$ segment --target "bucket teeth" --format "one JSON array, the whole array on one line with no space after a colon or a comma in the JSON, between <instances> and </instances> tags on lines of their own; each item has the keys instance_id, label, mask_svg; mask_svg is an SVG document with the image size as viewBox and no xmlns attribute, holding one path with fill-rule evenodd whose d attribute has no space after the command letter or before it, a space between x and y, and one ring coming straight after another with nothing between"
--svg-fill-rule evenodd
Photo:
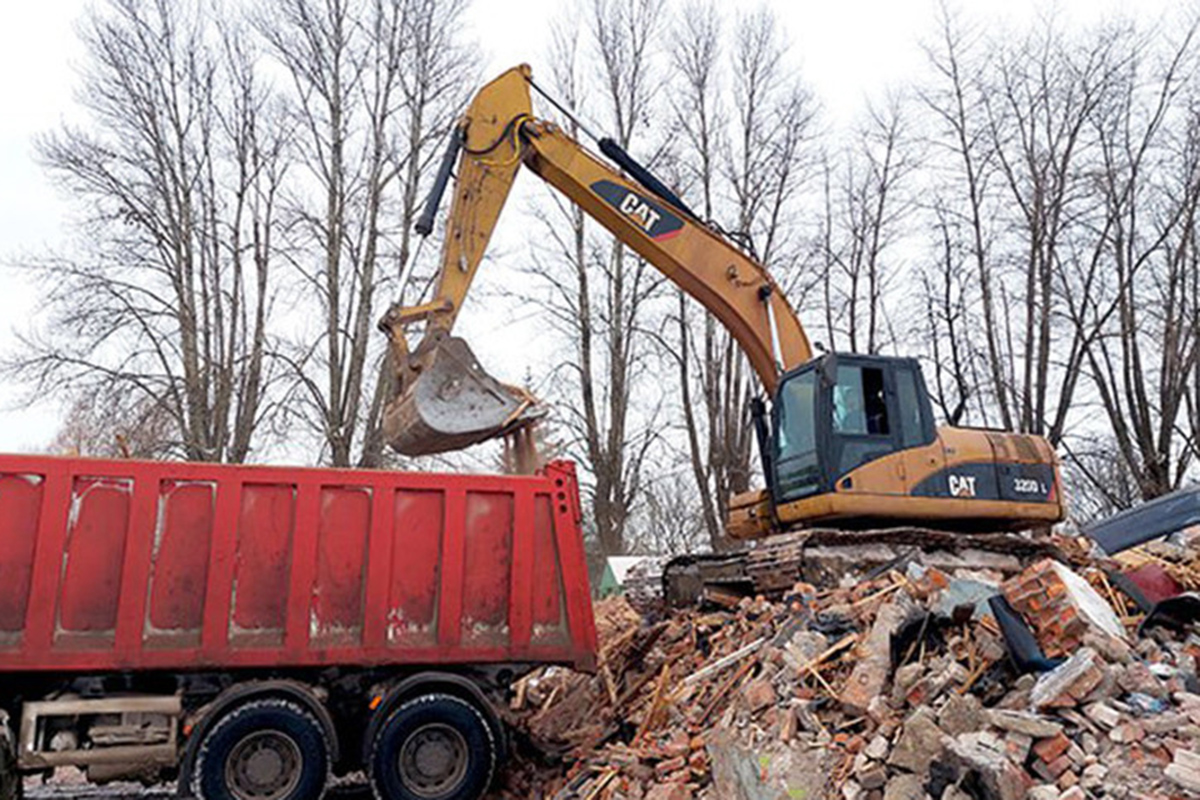
<instances>
[{"instance_id":1,"label":"bucket teeth","mask_svg":"<svg viewBox=\"0 0 1200 800\"><path fill-rule=\"evenodd\" d=\"M464 340L456 337L438 339L421 358L422 369L389 404L384 415L384 432L388 442L398 452L407 456L427 455L458 450L518 429L543 416L546 410L528 393L495 380L485 372Z\"/></svg>"}]
</instances>

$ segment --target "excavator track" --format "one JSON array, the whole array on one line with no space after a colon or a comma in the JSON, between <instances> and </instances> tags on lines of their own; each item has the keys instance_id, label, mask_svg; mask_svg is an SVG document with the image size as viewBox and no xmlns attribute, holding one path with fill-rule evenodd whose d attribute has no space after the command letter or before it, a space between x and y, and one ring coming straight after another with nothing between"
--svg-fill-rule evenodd
<instances>
[{"instance_id":1,"label":"excavator track","mask_svg":"<svg viewBox=\"0 0 1200 800\"><path fill-rule=\"evenodd\" d=\"M662 573L663 599L669 609L708 604L731 606L745 597L762 596L777 599L792 590L798 582L817 582L819 570L837 570L840 564L883 571L898 566L920 552L923 562L961 565L965 555L972 562L1003 570L1019 566L1021 560L1044 556L1063 557L1057 546L1047 539L1033 538L1014 532L966 533L917 527L896 527L872 530L853 530L818 528L793 531L762 540L757 546L729 552L679 556L666 563Z\"/></svg>"}]
</instances>

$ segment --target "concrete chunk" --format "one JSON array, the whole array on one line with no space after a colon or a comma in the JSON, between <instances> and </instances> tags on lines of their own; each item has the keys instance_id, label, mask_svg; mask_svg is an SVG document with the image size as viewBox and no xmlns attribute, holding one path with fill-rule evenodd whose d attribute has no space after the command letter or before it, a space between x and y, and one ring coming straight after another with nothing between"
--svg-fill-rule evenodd
<instances>
[{"instance_id":1,"label":"concrete chunk","mask_svg":"<svg viewBox=\"0 0 1200 800\"><path fill-rule=\"evenodd\" d=\"M1164 774L1179 786L1191 792L1200 793L1200 754L1180 748L1175 753L1173 762L1164 769Z\"/></svg>"},{"instance_id":2,"label":"concrete chunk","mask_svg":"<svg viewBox=\"0 0 1200 800\"><path fill-rule=\"evenodd\" d=\"M941 762L961 777L967 774L974 774L983 793L980 800L1023 800L1032 784L1032 780L1025 771L1007 758L1003 742L993 735L984 732L967 734L951 739L944 739L944 750Z\"/></svg>"},{"instance_id":3,"label":"concrete chunk","mask_svg":"<svg viewBox=\"0 0 1200 800\"><path fill-rule=\"evenodd\" d=\"M1038 739L1052 737L1064 731L1062 725L1049 719L1033 713L1012 710L990 709L987 713L988 720L994 727L1027 735Z\"/></svg>"},{"instance_id":4,"label":"concrete chunk","mask_svg":"<svg viewBox=\"0 0 1200 800\"><path fill-rule=\"evenodd\" d=\"M907 774L894 777L886 785L883 796L884 800L925 800L926 796L924 785L924 779L917 775Z\"/></svg>"},{"instance_id":5,"label":"concrete chunk","mask_svg":"<svg viewBox=\"0 0 1200 800\"><path fill-rule=\"evenodd\" d=\"M940 710L938 718L939 727L949 735L954 736L978 730L984 725L984 717L981 705L977 698L969 694L963 695L951 694L950 698Z\"/></svg>"},{"instance_id":6,"label":"concrete chunk","mask_svg":"<svg viewBox=\"0 0 1200 800\"><path fill-rule=\"evenodd\" d=\"M888 764L919 774L924 774L938 754L944 734L941 729L937 726L933 712L926 706L916 710L905 722L900 736L892 750L888 760Z\"/></svg>"},{"instance_id":7,"label":"concrete chunk","mask_svg":"<svg viewBox=\"0 0 1200 800\"><path fill-rule=\"evenodd\" d=\"M821 748L801 748L777 742L764 746L750 747L740 742L726 730L716 733L705 745L711 758L714 796L727 800L775 800L781 797L821 797L826 788L827 776L835 767L835 756L832 751Z\"/></svg>"},{"instance_id":8,"label":"concrete chunk","mask_svg":"<svg viewBox=\"0 0 1200 800\"><path fill-rule=\"evenodd\" d=\"M1031 705L1037 709L1072 706L1087 697L1104 679L1104 666L1094 650L1084 647L1079 650L1066 661L1053 670L1041 676L1031 692Z\"/></svg>"},{"instance_id":9,"label":"concrete chunk","mask_svg":"<svg viewBox=\"0 0 1200 800\"><path fill-rule=\"evenodd\" d=\"M907 611L896 603L888 603L880 608L867 638L859 645L856 665L839 698L842 704L850 713L861 714L866 712L872 700L886 691L891 671L891 639L907 619Z\"/></svg>"}]
</instances>

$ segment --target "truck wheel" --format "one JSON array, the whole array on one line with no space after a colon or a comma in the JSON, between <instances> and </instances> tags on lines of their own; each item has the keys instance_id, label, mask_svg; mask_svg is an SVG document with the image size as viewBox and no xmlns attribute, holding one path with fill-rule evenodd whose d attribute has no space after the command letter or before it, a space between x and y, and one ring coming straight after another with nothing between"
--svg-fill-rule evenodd
<instances>
[{"instance_id":1,"label":"truck wheel","mask_svg":"<svg viewBox=\"0 0 1200 800\"><path fill-rule=\"evenodd\" d=\"M368 768L372 789L377 800L477 800L483 796L491 782L497 768L498 752L494 733L482 713L467 701L448 694L428 694L407 701L392 713L378 731L371 745Z\"/></svg>"},{"instance_id":2,"label":"truck wheel","mask_svg":"<svg viewBox=\"0 0 1200 800\"><path fill-rule=\"evenodd\" d=\"M23 784L21 776L17 769L16 746L6 718L3 718L3 712L0 712L0 800L19 800L23 795Z\"/></svg>"},{"instance_id":3,"label":"truck wheel","mask_svg":"<svg viewBox=\"0 0 1200 800\"><path fill-rule=\"evenodd\" d=\"M283 699L265 699L251 702L233 709L218 721L205 736L197 751L192 783L195 796L201 800L317 800L321 797L329 774L330 748L320 723L298 705Z\"/></svg>"}]
</instances>

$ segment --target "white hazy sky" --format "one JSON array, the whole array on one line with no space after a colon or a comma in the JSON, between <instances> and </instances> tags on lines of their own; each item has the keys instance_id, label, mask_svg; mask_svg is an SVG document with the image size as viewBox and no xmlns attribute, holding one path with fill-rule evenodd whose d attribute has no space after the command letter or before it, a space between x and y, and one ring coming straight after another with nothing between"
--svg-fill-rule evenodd
<instances>
[{"instance_id":1,"label":"white hazy sky","mask_svg":"<svg viewBox=\"0 0 1200 800\"><path fill-rule=\"evenodd\" d=\"M4 1L0 15L0 263L54 246L67 235L67 204L46 179L33 157L32 137L65 121L79 118L73 100L77 68L82 58L73 25L89 4L83 0ZM785 27L801 68L824 105L831 125L851 120L866 98L881 95L889 85L901 84L920 72L924 60L919 43L933 30L936 0L768 0ZM525 60L536 70L548 23L561 3L551 0L476 0L469 14L470 31L490 62L489 74ZM1056 8L1064 26L1082 25L1115 15L1134 15L1153 21L1184 5L1178 0L1063 0L1054 3L1036 0L959 0L958 5L968 17L990 25L1015 25ZM0 452L43 446L56 432L58 407L16 408L17 388L0 384ZM10 353L18 344L16 333L27 328L37 309L37 289L0 267L0 353Z\"/></svg>"}]
</instances>

